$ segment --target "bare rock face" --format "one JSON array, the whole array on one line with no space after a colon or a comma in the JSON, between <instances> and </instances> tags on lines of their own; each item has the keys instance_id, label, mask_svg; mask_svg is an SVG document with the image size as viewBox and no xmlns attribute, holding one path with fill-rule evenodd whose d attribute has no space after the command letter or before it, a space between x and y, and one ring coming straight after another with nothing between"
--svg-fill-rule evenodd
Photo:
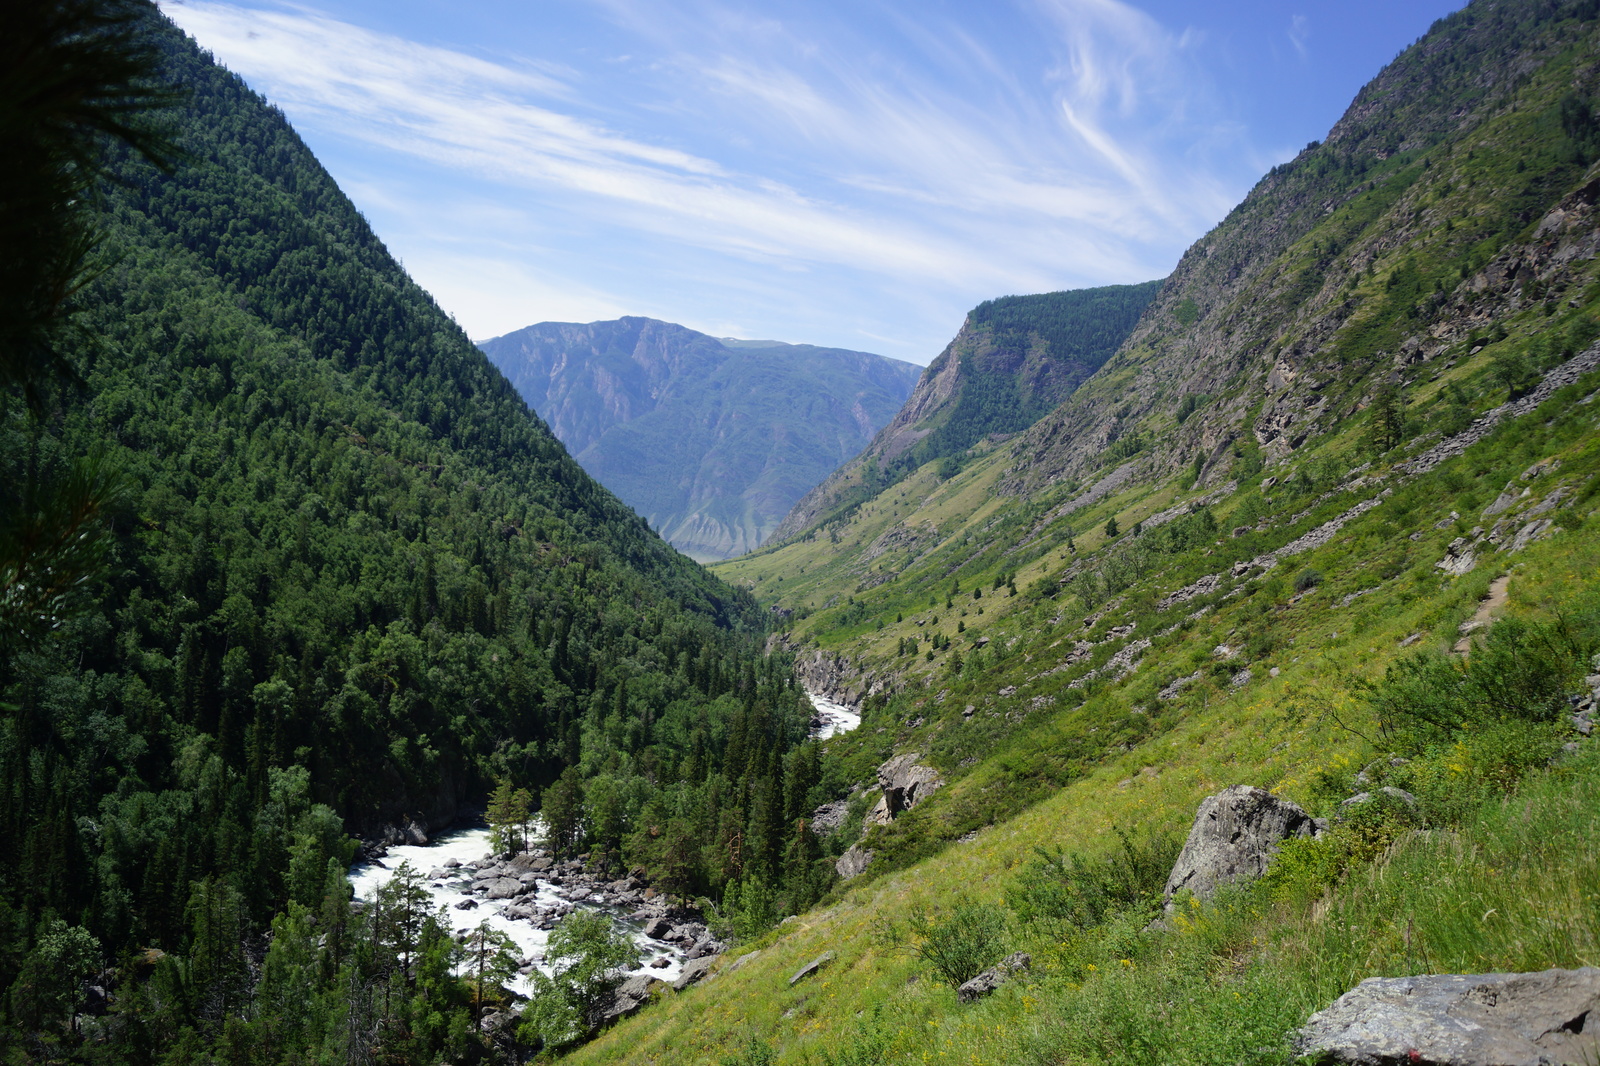
<instances>
[{"instance_id":1,"label":"bare rock face","mask_svg":"<svg viewBox=\"0 0 1600 1066\"><path fill-rule=\"evenodd\" d=\"M856 844L843 853L836 861L835 868L842 880L849 880L859 875L865 870L872 860L873 852Z\"/></svg>"},{"instance_id":2,"label":"bare rock face","mask_svg":"<svg viewBox=\"0 0 1600 1066\"><path fill-rule=\"evenodd\" d=\"M1600 971L1592 968L1489 975L1436 975L1366 979L1326 1009L1311 1016L1297 1036L1297 1051L1317 1063L1380 1066L1403 1063L1424 1066L1531 1066L1600 1061Z\"/></svg>"},{"instance_id":3,"label":"bare rock face","mask_svg":"<svg viewBox=\"0 0 1600 1066\"><path fill-rule=\"evenodd\" d=\"M832 951L826 951L795 972L790 978L788 984L792 986L813 975L836 959L836 953Z\"/></svg>"},{"instance_id":4,"label":"bare rock face","mask_svg":"<svg viewBox=\"0 0 1600 1066\"><path fill-rule=\"evenodd\" d=\"M890 759L878 768L878 780L884 796L869 814L867 819L870 824L888 824L903 811L911 808L942 784L942 778L935 769L917 764L919 753L906 753Z\"/></svg>"},{"instance_id":5,"label":"bare rock face","mask_svg":"<svg viewBox=\"0 0 1600 1066\"><path fill-rule=\"evenodd\" d=\"M828 834L839 828L848 817L848 800L836 800L819 806L813 810L811 818L811 827L819 836Z\"/></svg>"},{"instance_id":6,"label":"bare rock face","mask_svg":"<svg viewBox=\"0 0 1600 1066\"><path fill-rule=\"evenodd\" d=\"M1202 899L1210 896L1221 886L1258 877L1266 870L1280 842L1293 837L1317 836L1322 827L1297 805L1254 786L1235 785L1202 801L1193 827L1163 891L1169 912L1175 895L1186 889Z\"/></svg>"},{"instance_id":7,"label":"bare rock face","mask_svg":"<svg viewBox=\"0 0 1600 1066\"><path fill-rule=\"evenodd\" d=\"M673 986L676 991L681 991L707 977L715 961L715 956L707 956L689 961L685 964L678 978L673 982Z\"/></svg>"},{"instance_id":8,"label":"bare rock face","mask_svg":"<svg viewBox=\"0 0 1600 1066\"><path fill-rule=\"evenodd\" d=\"M637 975L627 979L616 988L600 1011L598 1022L600 1026L608 1025L638 1012L656 995L658 990L666 987L665 982L647 975Z\"/></svg>"}]
</instances>

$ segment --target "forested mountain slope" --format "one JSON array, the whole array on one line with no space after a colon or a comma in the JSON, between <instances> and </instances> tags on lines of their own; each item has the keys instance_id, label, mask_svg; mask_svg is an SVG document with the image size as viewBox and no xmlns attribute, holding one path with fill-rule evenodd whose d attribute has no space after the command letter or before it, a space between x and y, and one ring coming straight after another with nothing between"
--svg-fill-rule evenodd
<instances>
[{"instance_id":1,"label":"forested mountain slope","mask_svg":"<svg viewBox=\"0 0 1600 1066\"><path fill-rule=\"evenodd\" d=\"M116 147L102 194L103 271L77 299L75 345L65 352L83 385L61 384L38 417L9 392L0 411L6 521L24 520L87 473L113 483L100 567L59 629L30 638L7 627L0 679L0 963L6 1045L43 1058L77 1048L82 987L103 970L119 1007L94 1030L104 1061L199 1061L221 1040L220 1061L280 1061L300 1055L430 1061L467 1054L473 1005L449 975L450 942L379 905L359 919L347 909L348 830L443 826L500 779L544 793L558 780L570 827L557 849L588 852L603 868L642 865L680 892L710 892L751 871L806 898L816 879L784 816L806 805L815 763L795 758L810 715L782 657L765 657L756 605L672 549L579 466L461 331L408 277L276 110L212 61L148 5L130 4L167 81L187 96L169 119L184 155L169 174ZM299 905L276 944L300 961L267 963L278 985L257 987L269 921ZM408 967L431 935L432 970ZM737 860L727 859L729 836L745 841Z\"/></svg>"},{"instance_id":2,"label":"forested mountain slope","mask_svg":"<svg viewBox=\"0 0 1600 1066\"><path fill-rule=\"evenodd\" d=\"M719 560L757 547L803 494L863 448L903 404L921 371L911 364L866 353L804 345L722 341L675 324L633 317L587 324L541 323L480 344L587 471L645 517L667 540L694 558Z\"/></svg>"},{"instance_id":3,"label":"forested mountain slope","mask_svg":"<svg viewBox=\"0 0 1600 1066\"><path fill-rule=\"evenodd\" d=\"M928 461L945 460L945 475L955 472L964 451L990 437L1003 437L1027 428L1065 399L1115 352L1159 287L1159 282L990 299L970 312L957 336L924 372L909 400L860 455L800 500L772 535L780 543L880 492Z\"/></svg>"}]
</instances>

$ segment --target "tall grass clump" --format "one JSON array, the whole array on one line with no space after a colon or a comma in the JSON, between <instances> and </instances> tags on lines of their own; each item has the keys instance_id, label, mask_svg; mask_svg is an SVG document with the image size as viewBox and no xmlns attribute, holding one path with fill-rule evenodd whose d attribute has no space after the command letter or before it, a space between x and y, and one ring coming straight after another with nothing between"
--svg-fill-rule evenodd
<instances>
[{"instance_id":1,"label":"tall grass clump","mask_svg":"<svg viewBox=\"0 0 1600 1066\"><path fill-rule=\"evenodd\" d=\"M1367 976L1435 972L1527 971L1600 962L1600 754L1591 747L1546 773L1532 775L1516 793L1486 802L1449 829L1419 830L1402 836L1378 861L1351 874L1347 881L1280 930L1272 953L1277 966L1296 972L1319 1001L1333 998Z\"/></svg>"},{"instance_id":2,"label":"tall grass clump","mask_svg":"<svg viewBox=\"0 0 1600 1066\"><path fill-rule=\"evenodd\" d=\"M1147 922L1159 907L1162 890L1182 844L1171 834L1156 834L1137 840L1120 827L1114 827L1121 846L1108 855L1097 859L1037 847L1034 858L1007 890L1007 902L1022 922L1058 922L1084 929L1102 923L1118 912L1133 909L1145 913Z\"/></svg>"}]
</instances>

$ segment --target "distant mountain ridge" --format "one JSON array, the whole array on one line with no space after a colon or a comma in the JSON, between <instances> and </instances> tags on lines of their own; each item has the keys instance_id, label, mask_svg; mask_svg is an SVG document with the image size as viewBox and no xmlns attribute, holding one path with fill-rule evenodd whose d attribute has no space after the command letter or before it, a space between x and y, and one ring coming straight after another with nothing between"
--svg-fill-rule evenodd
<instances>
[{"instance_id":1,"label":"distant mountain ridge","mask_svg":"<svg viewBox=\"0 0 1600 1066\"><path fill-rule=\"evenodd\" d=\"M759 547L801 496L858 453L893 416L915 386L920 367L870 353L772 341L721 340L680 325L642 317L584 324L545 322L479 344L585 468L637 511L681 551L701 560L728 558Z\"/></svg>"}]
</instances>

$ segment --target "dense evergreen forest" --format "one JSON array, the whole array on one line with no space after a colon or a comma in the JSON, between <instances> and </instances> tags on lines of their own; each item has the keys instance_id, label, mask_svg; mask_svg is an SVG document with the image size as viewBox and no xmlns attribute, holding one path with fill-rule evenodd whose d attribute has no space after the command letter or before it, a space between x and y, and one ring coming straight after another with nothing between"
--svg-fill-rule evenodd
<instances>
[{"instance_id":1,"label":"dense evergreen forest","mask_svg":"<svg viewBox=\"0 0 1600 1066\"><path fill-rule=\"evenodd\" d=\"M804 743L809 712L785 658L763 655L763 621L754 603L675 552L582 471L455 324L408 277L276 110L217 65L146 3L38 3L7 32L8 70L41 69L66 47L119 56L182 99L151 117L163 134L151 141L69 109L56 125L98 151L54 159L55 175L103 174L97 190L63 207L84 239L38 356L7 335L9 379L0 400L0 492L4 492L0 704L0 1038L21 1061L71 1055L101 1061L434 1061L467 1053L475 1004L450 967L461 949L402 892L353 916L344 875L359 833L408 819L439 828L501 781L558 799L572 827L557 843L613 870L638 865L676 893L718 897L729 883L758 883L803 905L827 883L802 815L820 795L815 748ZM17 78L5 80L7 114L27 116L35 101ZM11 223L22 200L8 200L7 263L30 254ZM98 99L129 100L123 64L112 69Z\"/></svg>"},{"instance_id":2,"label":"dense evergreen forest","mask_svg":"<svg viewBox=\"0 0 1600 1066\"><path fill-rule=\"evenodd\" d=\"M970 314L975 328L992 330L998 343L1026 347L1035 336L1056 360L1077 360L1094 367L1100 366L1115 352L1163 283L1158 280L1132 285L1121 285L1029 295L1001 297L980 303Z\"/></svg>"}]
</instances>

